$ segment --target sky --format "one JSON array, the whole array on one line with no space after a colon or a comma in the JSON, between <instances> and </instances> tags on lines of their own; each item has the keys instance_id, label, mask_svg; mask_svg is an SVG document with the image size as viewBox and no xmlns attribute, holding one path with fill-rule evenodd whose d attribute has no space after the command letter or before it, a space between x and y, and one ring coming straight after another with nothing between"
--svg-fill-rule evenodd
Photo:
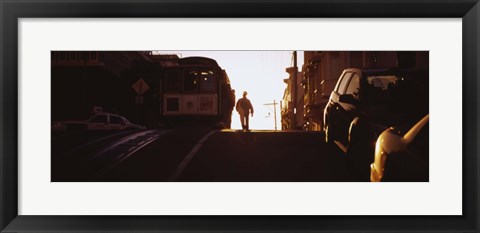
<instances>
[{"instance_id":1,"label":"sky","mask_svg":"<svg viewBox=\"0 0 480 233\"><path fill-rule=\"evenodd\" d=\"M241 96L244 90L248 92L247 98L251 100L254 110L254 116L250 118L250 129L265 130L273 130L275 125L274 116L274 110L273 106L265 106L265 104L272 104L275 100L278 104L283 96L284 91L287 85L282 81L289 76L285 69L293 65L292 51L156 51L160 54L176 54L182 57L199 56L208 57L216 60L220 67L225 69L230 79L232 88L235 89L237 101ZM232 129L241 129L240 119L238 113L234 110L232 117ZM298 51L297 64L300 71L303 64L303 52ZM277 129L281 131L281 123L280 108L277 104Z\"/></svg>"}]
</instances>

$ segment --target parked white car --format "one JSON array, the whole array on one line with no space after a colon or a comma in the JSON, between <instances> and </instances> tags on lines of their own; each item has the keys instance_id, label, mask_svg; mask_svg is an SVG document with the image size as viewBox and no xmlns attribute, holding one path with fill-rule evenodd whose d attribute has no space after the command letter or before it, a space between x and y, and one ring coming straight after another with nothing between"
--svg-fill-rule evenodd
<instances>
[{"instance_id":1,"label":"parked white car","mask_svg":"<svg viewBox=\"0 0 480 233\"><path fill-rule=\"evenodd\" d=\"M52 123L52 130L112 130L135 129L145 129L145 127L140 125L134 124L130 122L124 117L116 114L106 113L100 113L93 116L85 121L58 121Z\"/></svg>"}]
</instances>

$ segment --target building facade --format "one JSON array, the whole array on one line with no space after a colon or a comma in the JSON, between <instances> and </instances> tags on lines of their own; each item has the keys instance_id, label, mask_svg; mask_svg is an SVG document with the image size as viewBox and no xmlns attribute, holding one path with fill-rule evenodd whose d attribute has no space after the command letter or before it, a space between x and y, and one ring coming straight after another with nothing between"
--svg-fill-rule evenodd
<instances>
[{"instance_id":1,"label":"building facade","mask_svg":"<svg viewBox=\"0 0 480 233\"><path fill-rule=\"evenodd\" d=\"M298 67L290 67L285 69L289 76L289 77L283 80L287 85L282 100L280 107L281 107L281 125L282 130L291 130L302 129L304 122L303 118L304 112L304 89L302 85L303 77L302 72L298 72ZM295 71L297 74L296 79L296 83L295 85L294 78ZM293 95L296 95L296 98L293 98Z\"/></svg>"},{"instance_id":2,"label":"building facade","mask_svg":"<svg viewBox=\"0 0 480 233\"><path fill-rule=\"evenodd\" d=\"M132 120L132 112L136 111L135 104L135 93L131 86L132 81L125 77L136 63L151 63L147 53L135 51L52 51L51 56L52 120L77 119L86 119L95 111L101 110L121 114Z\"/></svg>"}]
</instances>

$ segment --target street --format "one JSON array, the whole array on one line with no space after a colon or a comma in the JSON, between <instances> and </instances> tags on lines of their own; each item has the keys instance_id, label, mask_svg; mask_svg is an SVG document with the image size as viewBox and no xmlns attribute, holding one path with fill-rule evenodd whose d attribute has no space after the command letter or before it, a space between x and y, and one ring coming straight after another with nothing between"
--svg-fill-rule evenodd
<instances>
[{"instance_id":1,"label":"street","mask_svg":"<svg viewBox=\"0 0 480 233\"><path fill-rule=\"evenodd\" d=\"M91 181L110 182L166 182L170 181L185 182L290 182L336 182L353 181L346 169L344 156L337 147L325 145L323 132L254 130L246 132L239 130L219 130L201 126L187 126L168 129L109 131L83 131L58 133L54 132L52 136L52 182L86 182Z\"/></svg>"}]
</instances>

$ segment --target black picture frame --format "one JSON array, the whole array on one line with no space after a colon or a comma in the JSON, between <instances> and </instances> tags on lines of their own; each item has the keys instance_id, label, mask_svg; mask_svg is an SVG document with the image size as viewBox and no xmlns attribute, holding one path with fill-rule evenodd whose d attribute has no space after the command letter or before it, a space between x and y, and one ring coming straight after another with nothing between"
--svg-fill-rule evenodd
<instances>
[{"instance_id":1,"label":"black picture frame","mask_svg":"<svg viewBox=\"0 0 480 233\"><path fill-rule=\"evenodd\" d=\"M216 231L221 232L261 232L265 231L300 232L390 231L401 232L479 232L479 169L478 143L479 57L479 26L480 6L477 0L413 0L409 1L395 0L289 0L285 1L279 0L240 1L236 0L146 0L142 1L128 0L115 1L69 0L0 0L1 31L0 124L0 214L0 229L4 232L119 232L187 232L191 231L204 232ZM243 18L256 17L264 18L319 17L349 18L356 17L419 18L462 18L463 58L462 94L463 102L463 149L463 216L457 216L30 216L18 215L18 160L18 85L17 81L18 67L18 18L56 18L58 17L75 18L87 18L200 17L239 17Z\"/></svg>"}]
</instances>

